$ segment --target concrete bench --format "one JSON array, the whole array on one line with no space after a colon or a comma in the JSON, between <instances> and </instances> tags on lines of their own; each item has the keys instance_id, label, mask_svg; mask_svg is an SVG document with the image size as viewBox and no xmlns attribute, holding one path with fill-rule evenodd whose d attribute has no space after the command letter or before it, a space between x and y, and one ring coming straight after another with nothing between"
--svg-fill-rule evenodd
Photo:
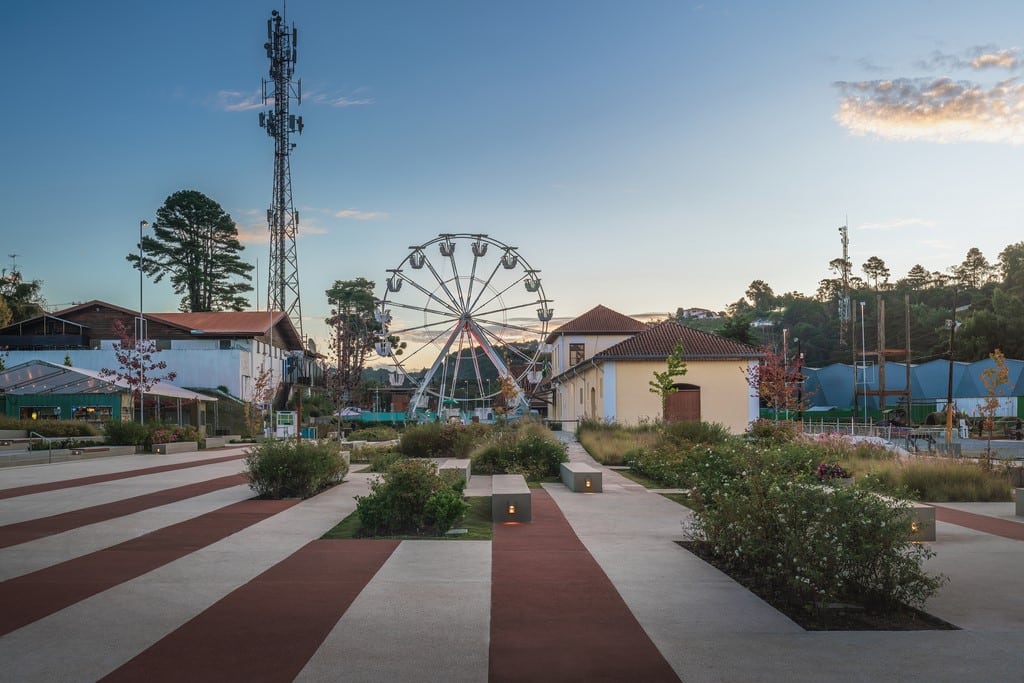
<instances>
[{"instance_id":1,"label":"concrete bench","mask_svg":"<svg viewBox=\"0 0 1024 683\"><path fill-rule=\"evenodd\" d=\"M209 449L214 448L219 448L224 447L227 443L226 437L222 436L216 436L214 437L207 437L205 440L205 448Z\"/></svg>"},{"instance_id":2,"label":"concrete bench","mask_svg":"<svg viewBox=\"0 0 1024 683\"><path fill-rule=\"evenodd\" d=\"M561 463L560 473L563 484L573 492L595 493L602 492L602 471L585 463L575 462Z\"/></svg>"},{"instance_id":3,"label":"concrete bench","mask_svg":"<svg viewBox=\"0 0 1024 683\"><path fill-rule=\"evenodd\" d=\"M531 522L532 516L531 493L525 479L522 475L492 475L492 521L496 523L515 522Z\"/></svg>"},{"instance_id":4,"label":"concrete bench","mask_svg":"<svg viewBox=\"0 0 1024 683\"><path fill-rule=\"evenodd\" d=\"M462 480L468 485L471 477L471 459L458 459L452 458L444 461L438 464L438 473L442 474L447 471L451 471L455 472L457 477Z\"/></svg>"},{"instance_id":5,"label":"concrete bench","mask_svg":"<svg viewBox=\"0 0 1024 683\"><path fill-rule=\"evenodd\" d=\"M183 441L181 442L174 442L158 444L153 444L154 453L159 454L167 454L189 452L198 451L198 443L193 441Z\"/></svg>"}]
</instances>

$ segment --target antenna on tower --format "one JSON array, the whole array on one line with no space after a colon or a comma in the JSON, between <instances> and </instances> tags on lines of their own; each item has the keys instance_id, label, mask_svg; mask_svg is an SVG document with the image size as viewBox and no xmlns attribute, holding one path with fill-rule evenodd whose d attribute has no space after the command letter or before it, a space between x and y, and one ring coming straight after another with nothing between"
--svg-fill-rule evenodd
<instances>
[{"instance_id":1,"label":"antenna on tower","mask_svg":"<svg viewBox=\"0 0 1024 683\"><path fill-rule=\"evenodd\" d=\"M847 344L847 335L849 328L851 316L849 291L850 265L848 253L848 223L838 228L841 235L842 247L842 291L838 303L838 314L840 326L839 336L840 346L844 348Z\"/></svg>"},{"instance_id":2,"label":"antenna on tower","mask_svg":"<svg viewBox=\"0 0 1024 683\"><path fill-rule=\"evenodd\" d=\"M301 134L304 127L302 118L289 113L291 99L301 104L301 80L293 87L292 78L297 57L297 30L294 25L288 28L283 13L273 10L267 24L268 41L263 45L270 63L269 72L270 80L262 79L263 105L273 105L270 111L259 113L259 123L275 141L273 196L267 217L270 234L270 260L268 280L268 311L283 310L292 321L298 331L300 339L304 339L298 273L296 242L299 220L298 212L294 208L290 170L290 154L296 145L289 140L292 133Z\"/></svg>"},{"instance_id":3,"label":"antenna on tower","mask_svg":"<svg viewBox=\"0 0 1024 683\"><path fill-rule=\"evenodd\" d=\"M17 272L16 258L20 255L16 254L7 254L11 260L11 273Z\"/></svg>"}]
</instances>

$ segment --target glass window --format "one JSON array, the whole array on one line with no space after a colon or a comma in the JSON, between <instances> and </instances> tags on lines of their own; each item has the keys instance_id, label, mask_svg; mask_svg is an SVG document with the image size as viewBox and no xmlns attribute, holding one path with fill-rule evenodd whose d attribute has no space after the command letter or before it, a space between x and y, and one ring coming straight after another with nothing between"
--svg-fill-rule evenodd
<instances>
[{"instance_id":1,"label":"glass window","mask_svg":"<svg viewBox=\"0 0 1024 683\"><path fill-rule=\"evenodd\" d=\"M568 364L570 368L583 361L585 357L585 345L582 343L571 343L569 346L569 359Z\"/></svg>"}]
</instances>

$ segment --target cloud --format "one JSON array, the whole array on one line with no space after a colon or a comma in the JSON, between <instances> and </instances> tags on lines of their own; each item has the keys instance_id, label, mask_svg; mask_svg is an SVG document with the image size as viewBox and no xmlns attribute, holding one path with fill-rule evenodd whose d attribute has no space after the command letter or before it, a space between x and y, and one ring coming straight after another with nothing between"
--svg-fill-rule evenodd
<instances>
[{"instance_id":1,"label":"cloud","mask_svg":"<svg viewBox=\"0 0 1024 683\"><path fill-rule=\"evenodd\" d=\"M921 218L904 218L886 222L870 223L866 223L856 227L857 229L871 231L889 231L900 230L905 228L922 227L933 227L936 225L935 221Z\"/></svg>"},{"instance_id":2,"label":"cloud","mask_svg":"<svg viewBox=\"0 0 1024 683\"><path fill-rule=\"evenodd\" d=\"M369 96L361 95L365 90L364 88L359 88L354 91L349 93L343 93L339 91L331 93L316 91L307 92L303 99L314 104L326 105L337 108L343 108L355 106L363 106L375 104L375 99Z\"/></svg>"},{"instance_id":3,"label":"cloud","mask_svg":"<svg viewBox=\"0 0 1024 683\"><path fill-rule=\"evenodd\" d=\"M934 79L910 78L835 83L841 94L838 112L833 116L836 121L855 135L874 135L883 139L927 141L945 143L966 141L1004 143L1016 145L1024 143L1024 86L1014 77L987 87L973 82L942 77Z\"/></svg>"},{"instance_id":4,"label":"cloud","mask_svg":"<svg viewBox=\"0 0 1024 683\"><path fill-rule=\"evenodd\" d=\"M222 111L247 111L264 107L263 99L259 91L254 91L246 93L240 91L222 90L217 93L215 103L215 108ZM267 106L271 105L273 101L272 98L267 102Z\"/></svg>"},{"instance_id":5,"label":"cloud","mask_svg":"<svg viewBox=\"0 0 1024 683\"><path fill-rule=\"evenodd\" d=\"M928 70L937 70L941 69L952 70L966 70L982 71L992 69L1004 69L1012 71L1020 69L1024 64L1022 60L1022 52L1020 48L1000 48L994 45L983 45L970 48L959 54L952 54L935 51L929 58L918 62L916 66Z\"/></svg>"},{"instance_id":6,"label":"cloud","mask_svg":"<svg viewBox=\"0 0 1024 683\"><path fill-rule=\"evenodd\" d=\"M238 224L236 226L238 230L238 239L245 246L269 244L270 238L270 232L265 222L257 222L244 225ZM300 221L297 237L301 239L303 236L312 235L328 234L330 232L326 228L316 225L308 225L304 224Z\"/></svg>"},{"instance_id":7,"label":"cloud","mask_svg":"<svg viewBox=\"0 0 1024 683\"><path fill-rule=\"evenodd\" d=\"M389 214L387 212L375 211L363 211L352 209L347 209L338 211L332 213L333 217L341 219L353 219L362 221L375 220L380 220L388 218Z\"/></svg>"}]
</instances>

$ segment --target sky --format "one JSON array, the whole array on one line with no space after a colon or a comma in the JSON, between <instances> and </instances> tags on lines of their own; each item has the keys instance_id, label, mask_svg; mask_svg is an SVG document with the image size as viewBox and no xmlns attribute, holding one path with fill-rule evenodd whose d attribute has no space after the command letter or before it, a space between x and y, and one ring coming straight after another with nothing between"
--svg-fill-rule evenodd
<instances>
[{"instance_id":1,"label":"sky","mask_svg":"<svg viewBox=\"0 0 1024 683\"><path fill-rule=\"evenodd\" d=\"M847 223L854 270L871 256L881 256L897 280L917 263L934 272L958 264L974 246L994 263L1003 247L1021 240L1024 166L1024 4L1017 2L874 1L846 3L643 0L390 1L290 0L285 17L299 29L295 76L302 79L303 103L291 109L306 122L291 159L294 203L301 216L297 249L305 335L325 337L326 291L334 281L365 277L383 287L388 270L440 233L484 233L519 250L540 273L558 323L602 304L625 314L672 313L680 306L722 310L758 278L778 292L813 293L842 249L838 227ZM267 226L273 176L273 142L258 125L262 79L267 76L266 21L279 4L234 0L160 2L44 0L5 7L6 105L0 110L2 265L41 282L50 310L94 298L136 309L139 275L124 258L137 249L139 220L151 220L170 193L193 188L215 199L237 221L248 261L260 269L260 308L266 308ZM180 301L167 282L143 285L146 311L174 311Z\"/></svg>"}]
</instances>

